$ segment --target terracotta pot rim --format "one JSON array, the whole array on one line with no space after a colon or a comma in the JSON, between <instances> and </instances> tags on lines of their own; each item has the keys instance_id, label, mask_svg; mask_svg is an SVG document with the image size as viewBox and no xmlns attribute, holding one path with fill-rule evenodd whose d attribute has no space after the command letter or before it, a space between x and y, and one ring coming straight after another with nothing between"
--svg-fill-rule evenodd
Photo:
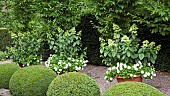
<instances>
[{"instance_id":1,"label":"terracotta pot rim","mask_svg":"<svg viewBox=\"0 0 170 96\"><path fill-rule=\"evenodd\" d=\"M118 76L113 76L116 78L122 78L124 77ZM142 77L141 76L141 75L136 75L136 77ZM131 77L131 78L135 78L135 77Z\"/></svg>"}]
</instances>

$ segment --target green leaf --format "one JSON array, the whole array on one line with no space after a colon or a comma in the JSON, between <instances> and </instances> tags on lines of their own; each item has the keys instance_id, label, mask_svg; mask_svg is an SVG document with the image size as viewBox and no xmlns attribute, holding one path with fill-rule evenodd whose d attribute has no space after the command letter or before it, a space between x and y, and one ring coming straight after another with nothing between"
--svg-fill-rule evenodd
<instances>
[{"instance_id":1,"label":"green leaf","mask_svg":"<svg viewBox=\"0 0 170 96\"><path fill-rule=\"evenodd\" d=\"M142 53L143 54L139 54L139 58L141 61L144 57L144 54Z\"/></svg>"},{"instance_id":2,"label":"green leaf","mask_svg":"<svg viewBox=\"0 0 170 96\"><path fill-rule=\"evenodd\" d=\"M108 53L106 51L104 54L104 57L106 57Z\"/></svg>"},{"instance_id":3,"label":"green leaf","mask_svg":"<svg viewBox=\"0 0 170 96\"><path fill-rule=\"evenodd\" d=\"M143 49L141 47L138 52L138 53L142 53L143 51Z\"/></svg>"},{"instance_id":4,"label":"green leaf","mask_svg":"<svg viewBox=\"0 0 170 96\"><path fill-rule=\"evenodd\" d=\"M116 52L112 52L112 57L115 57L117 53Z\"/></svg>"},{"instance_id":5,"label":"green leaf","mask_svg":"<svg viewBox=\"0 0 170 96\"><path fill-rule=\"evenodd\" d=\"M151 62L154 64L155 63L155 59L153 58L151 58Z\"/></svg>"},{"instance_id":6,"label":"green leaf","mask_svg":"<svg viewBox=\"0 0 170 96\"><path fill-rule=\"evenodd\" d=\"M131 55L131 54L128 50L127 55L129 58Z\"/></svg>"},{"instance_id":7,"label":"green leaf","mask_svg":"<svg viewBox=\"0 0 170 96\"><path fill-rule=\"evenodd\" d=\"M54 45L54 41L50 41L51 45Z\"/></svg>"},{"instance_id":8,"label":"green leaf","mask_svg":"<svg viewBox=\"0 0 170 96\"><path fill-rule=\"evenodd\" d=\"M158 59L157 58L157 55L153 55L154 60Z\"/></svg>"},{"instance_id":9,"label":"green leaf","mask_svg":"<svg viewBox=\"0 0 170 96\"><path fill-rule=\"evenodd\" d=\"M103 49L101 47L100 52L102 55L103 53Z\"/></svg>"},{"instance_id":10,"label":"green leaf","mask_svg":"<svg viewBox=\"0 0 170 96\"><path fill-rule=\"evenodd\" d=\"M150 53L146 53L145 57L151 58L150 57Z\"/></svg>"},{"instance_id":11,"label":"green leaf","mask_svg":"<svg viewBox=\"0 0 170 96\"><path fill-rule=\"evenodd\" d=\"M120 55L118 54L117 53L117 58L121 59L120 58Z\"/></svg>"}]
</instances>

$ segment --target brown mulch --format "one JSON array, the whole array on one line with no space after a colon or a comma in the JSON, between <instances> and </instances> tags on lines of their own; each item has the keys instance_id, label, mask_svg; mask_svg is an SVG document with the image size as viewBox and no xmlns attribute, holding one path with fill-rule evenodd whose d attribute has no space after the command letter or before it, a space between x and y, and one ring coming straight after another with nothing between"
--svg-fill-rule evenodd
<instances>
[{"instance_id":1,"label":"brown mulch","mask_svg":"<svg viewBox=\"0 0 170 96\"><path fill-rule=\"evenodd\" d=\"M117 83L117 81L115 80L111 81L113 82L109 82L105 80L104 79L104 74L107 69L107 68L108 67L104 66L89 65L91 64L87 65L84 69L85 70L79 71L86 74L93 78L97 83L99 85L101 92L102 95L105 91L107 89L111 86ZM170 75L169 73L157 72L157 76L155 77L152 78L154 79L143 79L143 82L152 86L156 88L165 94L165 96L170 96ZM10 91L6 89L0 89L0 96L13 96L10 93ZM13 61L9 60L7 61L5 61L1 62L0 60L0 64L9 63L7 62L11 63Z\"/></svg>"}]
</instances>

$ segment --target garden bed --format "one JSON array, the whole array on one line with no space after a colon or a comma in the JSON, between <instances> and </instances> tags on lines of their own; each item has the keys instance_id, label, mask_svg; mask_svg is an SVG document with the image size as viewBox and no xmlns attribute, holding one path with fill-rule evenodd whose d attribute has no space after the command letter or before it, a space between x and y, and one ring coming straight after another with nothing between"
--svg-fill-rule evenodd
<instances>
[{"instance_id":1,"label":"garden bed","mask_svg":"<svg viewBox=\"0 0 170 96\"><path fill-rule=\"evenodd\" d=\"M94 79L95 79L98 84L100 87L101 93L103 94L107 88L108 88L112 85L117 83L118 82L116 80L111 81L113 82L108 82L105 80L104 79L104 74L107 68L108 67L102 66L90 65L90 64L88 65L84 68L85 69L80 72L85 73L90 76ZM167 73L157 72L157 76L152 79L147 79L149 80L143 79L144 84L145 83L151 85L155 87L165 94L165 96L170 96L170 74ZM0 89L0 96L12 96L9 91L10 90ZM0 64L3 64L5 62L5 63L9 63L12 61L10 60L6 61L5 61L0 62Z\"/></svg>"}]
</instances>

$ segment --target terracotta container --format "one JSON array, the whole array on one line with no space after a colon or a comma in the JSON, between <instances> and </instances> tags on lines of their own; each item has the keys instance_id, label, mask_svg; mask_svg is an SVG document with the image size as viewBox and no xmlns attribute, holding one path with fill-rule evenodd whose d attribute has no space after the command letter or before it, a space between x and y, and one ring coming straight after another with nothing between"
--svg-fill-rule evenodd
<instances>
[{"instance_id":1,"label":"terracotta container","mask_svg":"<svg viewBox=\"0 0 170 96\"><path fill-rule=\"evenodd\" d=\"M118 83L121 82L128 82L126 81L131 82L142 82L142 77L139 75L135 76L137 77L129 78L123 78L120 76L115 76L116 80L117 78Z\"/></svg>"}]
</instances>

